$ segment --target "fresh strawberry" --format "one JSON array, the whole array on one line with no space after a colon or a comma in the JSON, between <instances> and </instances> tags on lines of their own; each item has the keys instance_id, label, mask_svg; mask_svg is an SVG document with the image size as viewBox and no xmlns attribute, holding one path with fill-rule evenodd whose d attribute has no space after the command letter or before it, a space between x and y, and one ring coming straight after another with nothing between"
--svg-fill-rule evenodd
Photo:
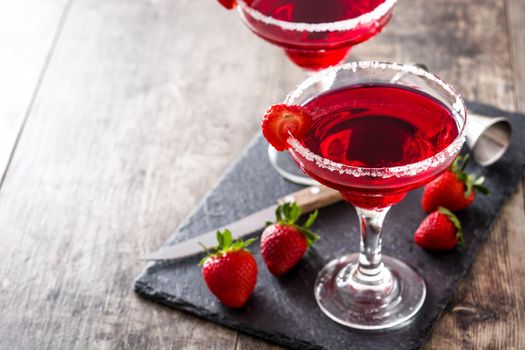
<instances>
[{"instance_id":1,"label":"fresh strawberry","mask_svg":"<svg viewBox=\"0 0 525 350\"><path fill-rule=\"evenodd\" d=\"M236 7L237 3L236 4L236 0L218 0L220 4L224 6L225 8L230 10Z\"/></svg>"},{"instance_id":2,"label":"fresh strawberry","mask_svg":"<svg viewBox=\"0 0 525 350\"><path fill-rule=\"evenodd\" d=\"M474 200L476 190L485 195L487 195L491 192L483 185L484 177L477 178L472 174L466 173L465 170L469 157L468 155L463 158L459 156L454 162L449 169L444 172L440 177L425 186L422 199L422 207L425 212L429 213L434 211L441 206L449 209L453 211L457 211L467 208Z\"/></svg>"},{"instance_id":3,"label":"fresh strawberry","mask_svg":"<svg viewBox=\"0 0 525 350\"><path fill-rule=\"evenodd\" d=\"M317 211L311 214L303 226L299 226L295 223L301 214L301 208L295 203L286 203L277 207L276 212L276 222L268 224L262 235L261 242L261 253L267 267L273 275L280 276L284 274L297 264L304 254L308 247L312 245L319 237L309 230L318 215Z\"/></svg>"},{"instance_id":4,"label":"fresh strawberry","mask_svg":"<svg viewBox=\"0 0 525 350\"><path fill-rule=\"evenodd\" d=\"M210 291L225 305L232 308L238 308L244 305L252 293L255 287L257 279L257 265L255 260L251 253L245 248L256 239L251 239L246 241L238 240L232 243L232 233L228 230L224 230L223 232L217 231L217 238L219 245L210 252L204 247L207 254L201 261L203 277Z\"/></svg>"},{"instance_id":5,"label":"fresh strawberry","mask_svg":"<svg viewBox=\"0 0 525 350\"><path fill-rule=\"evenodd\" d=\"M262 130L263 134L269 143L278 151L284 151L287 147L287 141L291 134L298 139L302 139L306 134L310 127L312 120L312 118L307 108L295 105L290 106L283 104L278 104L270 107L264 116L262 122Z\"/></svg>"},{"instance_id":6,"label":"fresh strawberry","mask_svg":"<svg viewBox=\"0 0 525 350\"><path fill-rule=\"evenodd\" d=\"M415 243L425 248L431 250L447 250L452 249L458 245L463 245L463 234L460 221L451 211L443 207L438 207L440 208L426 217L415 232L414 239Z\"/></svg>"}]
</instances>

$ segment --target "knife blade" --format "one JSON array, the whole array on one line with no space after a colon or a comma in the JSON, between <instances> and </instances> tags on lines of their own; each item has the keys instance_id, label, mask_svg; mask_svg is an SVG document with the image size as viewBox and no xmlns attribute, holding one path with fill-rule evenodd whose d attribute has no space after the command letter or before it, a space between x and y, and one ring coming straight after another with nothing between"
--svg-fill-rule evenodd
<instances>
[{"instance_id":1,"label":"knife blade","mask_svg":"<svg viewBox=\"0 0 525 350\"><path fill-rule=\"evenodd\" d=\"M190 256L203 251L199 243L209 247L216 245L216 231L228 228L232 233L233 238L237 239L262 229L267 221L273 221L275 218L275 210L278 205L284 202L296 202L301 208L303 213L307 213L313 211L340 201L342 197L338 191L333 190L321 185L306 188L288 195L277 200L277 203L231 223L208 231L186 241L170 246L162 248L143 257L142 260L152 261L159 260L172 260Z\"/></svg>"}]
</instances>

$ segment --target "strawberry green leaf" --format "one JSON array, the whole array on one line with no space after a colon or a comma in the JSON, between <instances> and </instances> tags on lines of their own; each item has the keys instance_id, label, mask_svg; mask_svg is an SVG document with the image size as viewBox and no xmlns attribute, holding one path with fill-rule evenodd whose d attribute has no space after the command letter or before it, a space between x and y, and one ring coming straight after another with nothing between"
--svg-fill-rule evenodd
<instances>
[{"instance_id":1,"label":"strawberry green leaf","mask_svg":"<svg viewBox=\"0 0 525 350\"><path fill-rule=\"evenodd\" d=\"M307 229L301 228L300 231L306 238L307 244L308 247L312 246L319 238L319 236Z\"/></svg>"},{"instance_id":2,"label":"strawberry green leaf","mask_svg":"<svg viewBox=\"0 0 525 350\"><path fill-rule=\"evenodd\" d=\"M292 203L290 206L289 216L289 220L292 224L296 222L297 220L301 215L301 209L296 203Z\"/></svg>"},{"instance_id":3,"label":"strawberry green leaf","mask_svg":"<svg viewBox=\"0 0 525 350\"><path fill-rule=\"evenodd\" d=\"M305 237L307 241L308 246L312 246L311 245L320 238L314 233L310 229L316 219L318 215L318 211L311 213L303 226L296 225L296 222L301 215L301 207L297 203L293 202L287 202L278 206L276 210L276 223L288 225L292 226L299 230Z\"/></svg>"},{"instance_id":4,"label":"strawberry green leaf","mask_svg":"<svg viewBox=\"0 0 525 350\"><path fill-rule=\"evenodd\" d=\"M276 222L284 224L294 225L297 220L301 215L301 208L294 202L285 202L277 207L276 212Z\"/></svg>"},{"instance_id":5,"label":"strawberry green leaf","mask_svg":"<svg viewBox=\"0 0 525 350\"><path fill-rule=\"evenodd\" d=\"M202 243L198 242L203 248L205 252L205 257L199 262L199 266L200 265L204 264L207 259L211 257L220 257L226 253L234 251L243 250L250 251L246 247L253 243L257 239L255 238L249 239L245 241L239 239L233 242L233 236L230 230L226 229L223 231L217 231L217 235L218 246L214 247L211 252L208 248L206 248Z\"/></svg>"},{"instance_id":6,"label":"strawberry green leaf","mask_svg":"<svg viewBox=\"0 0 525 350\"><path fill-rule=\"evenodd\" d=\"M482 177L476 178L475 174L470 174L464 171L470 158L469 153L463 157L458 156L451 166L450 169L456 176L458 180L464 182L465 186L465 191L464 195L466 199L473 193L471 192L475 190L485 195L489 195L490 191L483 184L485 179Z\"/></svg>"},{"instance_id":7,"label":"strawberry green leaf","mask_svg":"<svg viewBox=\"0 0 525 350\"><path fill-rule=\"evenodd\" d=\"M256 238L252 238L245 241L242 241L242 249L245 249L250 245L258 239Z\"/></svg>"},{"instance_id":8,"label":"strawberry green leaf","mask_svg":"<svg viewBox=\"0 0 525 350\"><path fill-rule=\"evenodd\" d=\"M204 264L209 257L209 255L205 255L199 262L198 265L200 266L204 265Z\"/></svg>"},{"instance_id":9,"label":"strawberry green leaf","mask_svg":"<svg viewBox=\"0 0 525 350\"><path fill-rule=\"evenodd\" d=\"M451 221L455 227L457 231L456 236L457 241L459 246L464 246L464 242L462 226L460 221L457 217L456 215L446 208L442 207L439 207L438 210L441 214L445 215Z\"/></svg>"},{"instance_id":10,"label":"strawberry green leaf","mask_svg":"<svg viewBox=\"0 0 525 350\"><path fill-rule=\"evenodd\" d=\"M313 224L317 218L319 213L317 209L316 211L310 214L306 222L303 226L304 228L309 229Z\"/></svg>"},{"instance_id":11,"label":"strawberry green leaf","mask_svg":"<svg viewBox=\"0 0 525 350\"><path fill-rule=\"evenodd\" d=\"M465 246L465 242L463 236L463 231L458 231L456 235L456 239L458 243L458 246L463 247Z\"/></svg>"},{"instance_id":12,"label":"strawberry green leaf","mask_svg":"<svg viewBox=\"0 0 525 350\"><path fill-rule=\"evenodd\" d=\"M473 186L475 190L485 195L490 195L490 190L485 186L484 185L485 179L482 175L482 177L480 177L474 181Z\"/></svg>"},{"instance_id":13,"label":"strawberry green leaf","mask_svg":"<svg viewBox=\"0 0 525 350\"><path fill-rule=\"evenodd\" d=\"M246 247L250 245L258 239L255 237L250 239L249 239L245 241L244 242L244 247Z\"/></svg>"},{"instance_id":14,"label":"strawberry green leaf","mask_svg":"<svg viewBox=\"0 0 525 350\"><path fill-rule=\"evenodd\" d=\"M224 244L223 233L218 230L216 234L216 237L218 242L218 246L219 248L223 248Z\"/></svg>"},{"instance_id":15,"label":"strawberry green leaf","mask_svg":"<svg viewBox=\"0 0 525 350\"><path fill-rule=\"evenodd\" d=\"M280 222L282 221L282 217L283 205L281 205L277 207L275 212L276 218L277 221Z\"/></svg>"},{"instance_id":16,"label":"strawberry green leaf","mask_svg":"<svg viewBox=\"0 0 525 350\"><path fill-rule=\"evenodd\" d=\"M225 229L223 233L223 249L228 249L232 244L232 234L230 230L226 229Z\"/></svg>"},{"instance_id":17,"label":"strawberry green leaf","mask_svg":"<svg viewBox=\"0 0 525 350\"><path fill-rule=\"evenodd\" d=\"M474 175L470 174L466 176L464 182L465 182L466 190L464 194L464 197L467 198L470 196L473 190L473 184L475 180L475 179Z\"/></svg>"},{"instance_id":18,"label":"strawberry green leaf","mask_svg":"<svg viewBox=\"0 0 525 350\"><path fill-rule=\"evenodd\" d=\"M287 202L282 205L278 207L278 209L280 212L280 216L277 217L277 221L279 222L283 222L284 223L288 221L289 213L290 203Z\"/></svg>"}]
</instances>

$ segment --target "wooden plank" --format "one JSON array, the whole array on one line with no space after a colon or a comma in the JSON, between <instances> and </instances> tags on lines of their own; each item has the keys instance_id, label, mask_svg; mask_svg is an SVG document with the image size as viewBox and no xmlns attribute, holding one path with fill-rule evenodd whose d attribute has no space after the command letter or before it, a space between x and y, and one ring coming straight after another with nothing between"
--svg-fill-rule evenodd
<instances>
[{"instance_id":1,"label":"wooden plank","mask_svg":"<svg viewBox=\"0 0 525 350\"><path fill-rule=\"evenodd\" d=\"M274 48L253 37L241 24L235 12L226 12L214 1L177 1L77 0L73 5L0 193L0 257L0 308L2 312L0 348L83 349L87 348L188 349L233 349L237 340L236 332L140 299L131 290L132 280L145 267L138 257L156 248L167 238L258 130L261 112L276 98L275 86L284 82L274 74L282 61Z\"/></svg>"},{"instance_id":2,"label":"wooden plank","mask_svg":"<svg viewBox=\"0 0 525 350\"><path fill-rule=\"evenodd\" d=\"M515 101L516 108L520 111L525 112L525 2L521 0L507 0L507 21L509 33L511 52L512 56L513 78Z\"/></svg>"},{"instance_id":3,"label":"wooden plank","mask_svg":"<svg viewBox=\"0 0 525 350\"><path fill-rule=\"evenodd\" d=\"M68 0L32 0L28 1L0 1L0 179L2 179L26 116L30 108L41 77L47 64L47 59L52 49L54 40L60 31L61 22L67 11Z\"/></svg>"}]
</instances>

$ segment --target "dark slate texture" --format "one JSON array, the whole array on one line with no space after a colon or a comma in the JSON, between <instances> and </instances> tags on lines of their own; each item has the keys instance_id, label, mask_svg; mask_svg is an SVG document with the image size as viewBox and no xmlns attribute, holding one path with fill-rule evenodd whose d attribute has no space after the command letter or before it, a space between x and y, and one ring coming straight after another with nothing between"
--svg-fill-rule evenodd
<instances>
[{"instance_id":1,"label":"dark slate texture","mask_svg":"<svg viewBox=\"0 0 525 350\"><path fill-rule=\"evenodd\" d=\"M426 279L428 294L424 306L414 320L401 329L374 333L365 333L344 328L333 322L321 313L314 300L313 286L317 272L330 260L347 253L358 251L359 238L356 216L350 205L342 203L323 209L314 229L323 237L291 273L280 279L272 277L263 264L257 244L252 247L259 266L258 282L253 295L246 306L239 310L232 310L222 306L208 291L202 279L197 264L201 257L194 257L175 262L156 263L149 266L135 282L134 289L140 295L171 307L186 311L217 323L296 349L410 349L419 348L429 335L433 324L445 308L459 280L468 269L486 237L500 209L513 192L524 173L525 153L525 116L501 111L486 105L470 103L472 111L489 115L504 115L510 118L514 129L511 146L502 160L487 168L471 166L475 171L486 176L488 186L494 193L489 197L478 196L473 206L458 215L464 226L466 247L452 252L432 253L425 251L412 243L412 234L425 215L419 206L421 191L414 191L390 211L385 222L383 254L399 258L414 267ZM301 188L280 178L273 170L267 160L265 143L260 134L181 226L177 235L169 240L167 244L172 244L240 218L274 203L276 199Z\"/></svg>"}]
</instances>

